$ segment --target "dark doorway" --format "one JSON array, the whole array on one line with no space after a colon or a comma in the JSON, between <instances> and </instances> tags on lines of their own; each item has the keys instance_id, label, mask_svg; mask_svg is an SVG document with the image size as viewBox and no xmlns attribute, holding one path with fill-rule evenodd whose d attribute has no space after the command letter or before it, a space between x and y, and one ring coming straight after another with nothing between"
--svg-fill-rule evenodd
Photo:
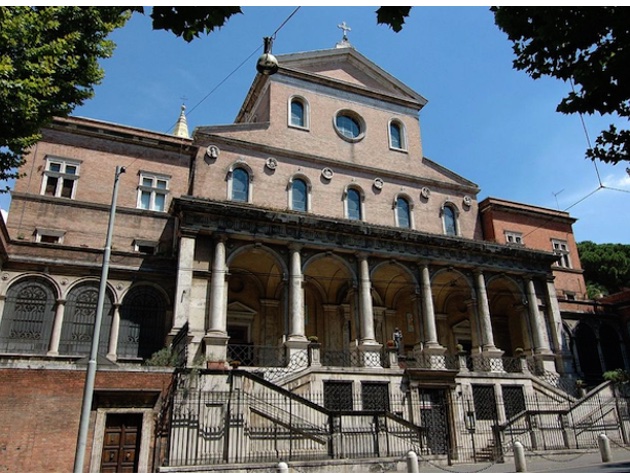
<instances>
[{"instance_id":1,"label":"dark doorway","mask_svg":"<svg viewBox=\"0 0 630 473\"><path fill-rule=\"evenodd\" d=\"M109 414L106 418L106 423L101 463L101 473L134 473L138 471L138 457L140 445L142 422L142 414Z\"/></svg>"}]
</instances>

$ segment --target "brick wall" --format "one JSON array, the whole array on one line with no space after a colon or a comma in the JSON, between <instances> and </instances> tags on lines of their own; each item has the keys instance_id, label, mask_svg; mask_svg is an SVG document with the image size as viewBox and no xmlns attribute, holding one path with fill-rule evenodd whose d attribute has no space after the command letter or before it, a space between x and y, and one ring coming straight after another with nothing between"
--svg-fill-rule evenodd
<instances>
[{"instance_id":1,"label":"brick wall","mask_svg":"<svg viewBox=\"0 0 630 473\"><path fill-rule=\"evenodd\" d=\"M66 473L72 471L74 461L85 377L85 371L52 369L0 369L0 472L52 472ZM115 389L134 390L158 390L165 393L171 381L172 373L143 371L139 372L110 371L106 372L98 371L95 384L95 390ZM89 464L95 413L93 410L85 464L85 472Z\"/></svg>"}]
</instances>

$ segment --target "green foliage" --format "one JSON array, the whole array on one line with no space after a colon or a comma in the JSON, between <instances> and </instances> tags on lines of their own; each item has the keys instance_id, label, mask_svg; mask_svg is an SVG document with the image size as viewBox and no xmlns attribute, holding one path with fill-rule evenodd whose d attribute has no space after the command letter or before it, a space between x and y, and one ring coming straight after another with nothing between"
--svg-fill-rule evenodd
<instances>
[{"instance_id":1,"label":"green foliage","mask_svg":"<svg viewBox=\"0 0 630 473\"><path fill-rule=\"evenodd\" d=\"M149 366L172 367L176 366L178 361L177 356L173 351L171 347L165 347L158 351L152 354L151 358L145 361L145 365Z\"/></svg>"},{"instance_id":2,"label":"green foliage","mask_svg":"<svg viewBox=\"0 0 630 473\"><path fill-rule=\"evenodd\" d=\"M66 116L77 106L94 95L94 86L102 80L104 74L98 61L111 56L115 45L106 38L109 33L125 23L128 15L116 7L37 7L1 6L0 11L0 180L18 177L17 167L22 164L25 151L40 139L40 130L55 116Z\"/></svg>"},{"instance_id":3,"label":"green foliage","mask_svg":"<svg viewBox=\"0 0 630 473\"><path fill-rule=\"evenodd\" d=\"M590 241L585 241L577 244L581 263L584 270L584 275L588 286L592 287L594 291L603 287L605 293L612 293L620 291L624 287L630 285L630 245L620 244L597 244Z\"/></svg>"},{"instance_id":4,"label":"green foliage","mask_svg":"<svg viewBox=\"0 0 630 473\"><path fill-rule=\"evenodd\" d=\"M627 383L630 379L630 373L622 369L615 369L617 370L603 372L603 376L604 380L610 381L614 383Z\"/></svg>"},{"instance_id":5,"label":"green foliage","mask_svg":"<svg viewBox=\"0 0 630 473\"><path fill-rule=\"evenodd\" d=\"M408 17L411 9L411 6L384 6L386 7L381 7L376 11L377 15L377 23L389 25L393 31L397 32L401 31L406 17Z\"/></svg>"},{"instance_id":6,"label":"green foliage","mask_svg":"<svg viewBox=\"0 0 630 473\"><path fill-rule=\"evenodd\" d=\"M619 6L605 7L492 7L497 26L509 36L515 55L514 69L525 70L533 79L548 76L575 83L575 90L562 99L556 110L562 113L611 114L630 120L630 77L627 72L630 61L630 9ZM630 130L618 130L613 124L598 136L595 147L586 153L587 157L613 163L630 160Z\"/></svg>"},{"instance_id":7,"label":"green foliage","mask_svg":"<svg viewBox=\"0 0 630 473\"><path fill-rule=\"evenodd\" d=\"M209 34L217 28L221 28L232 15L242 13L241 8L237 6L220 6L186 7L164 6L153 6L151 16L153 23L153 29L161 29L173 32L177 36L182 37L185 41L189 42L198 37L202 33ZM143 7L131 7L130 10L144 13Z\"/></svg>"}]
</instances>

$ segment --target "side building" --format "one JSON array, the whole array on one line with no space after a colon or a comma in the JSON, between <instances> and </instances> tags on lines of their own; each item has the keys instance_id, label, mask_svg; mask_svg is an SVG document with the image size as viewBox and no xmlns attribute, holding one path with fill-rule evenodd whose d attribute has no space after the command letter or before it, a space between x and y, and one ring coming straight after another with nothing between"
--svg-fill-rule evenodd
<instances>
[{"instance_id":1,"label":"side building","mask_svg":"<svg viewBox=\"0 0 630 473\"><path fill-rule=\"evenodd\" d=\"M116 168L122 165L111 260L86 471L191 471L203 464L398 457L410 450L455 462L501 458L501 437L537 405L566 409L577 401L576 379L597 379L584 362L579 327L598 316L587 299L569 214L492 198L477 202L480 187L424 156L418 117L427 100L343 42L339 48L279 56L280 68L274 76L257 75L233 124L199 127L189 139L183 111L173 136L79 117L56 119L31 151L14 190L6 229L1 224L0 323L0 396L0 443L8 469L68 471L73 460L85 363L91 341L104 241ZM605 368L627 366L622 343L613 363L602 354Z\"/></svg>"}]
</instances>

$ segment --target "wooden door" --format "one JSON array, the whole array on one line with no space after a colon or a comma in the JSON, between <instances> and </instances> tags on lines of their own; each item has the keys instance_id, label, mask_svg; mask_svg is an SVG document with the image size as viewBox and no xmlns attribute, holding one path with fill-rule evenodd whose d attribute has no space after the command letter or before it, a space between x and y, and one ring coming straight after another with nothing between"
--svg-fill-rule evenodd
<instances>
[{"instance_id":1,"label":"wooden door","mask_svg":"<svg viewBox=\"0 0 630 473\"><path fill-rule=\"evenodd\" d=\"M108 414L106 420L106 425L103 446L101 465L101 473L134 473L138 471L138 457L140 444L142 420L142 414Z\"/></svg>"}]
</instances>

